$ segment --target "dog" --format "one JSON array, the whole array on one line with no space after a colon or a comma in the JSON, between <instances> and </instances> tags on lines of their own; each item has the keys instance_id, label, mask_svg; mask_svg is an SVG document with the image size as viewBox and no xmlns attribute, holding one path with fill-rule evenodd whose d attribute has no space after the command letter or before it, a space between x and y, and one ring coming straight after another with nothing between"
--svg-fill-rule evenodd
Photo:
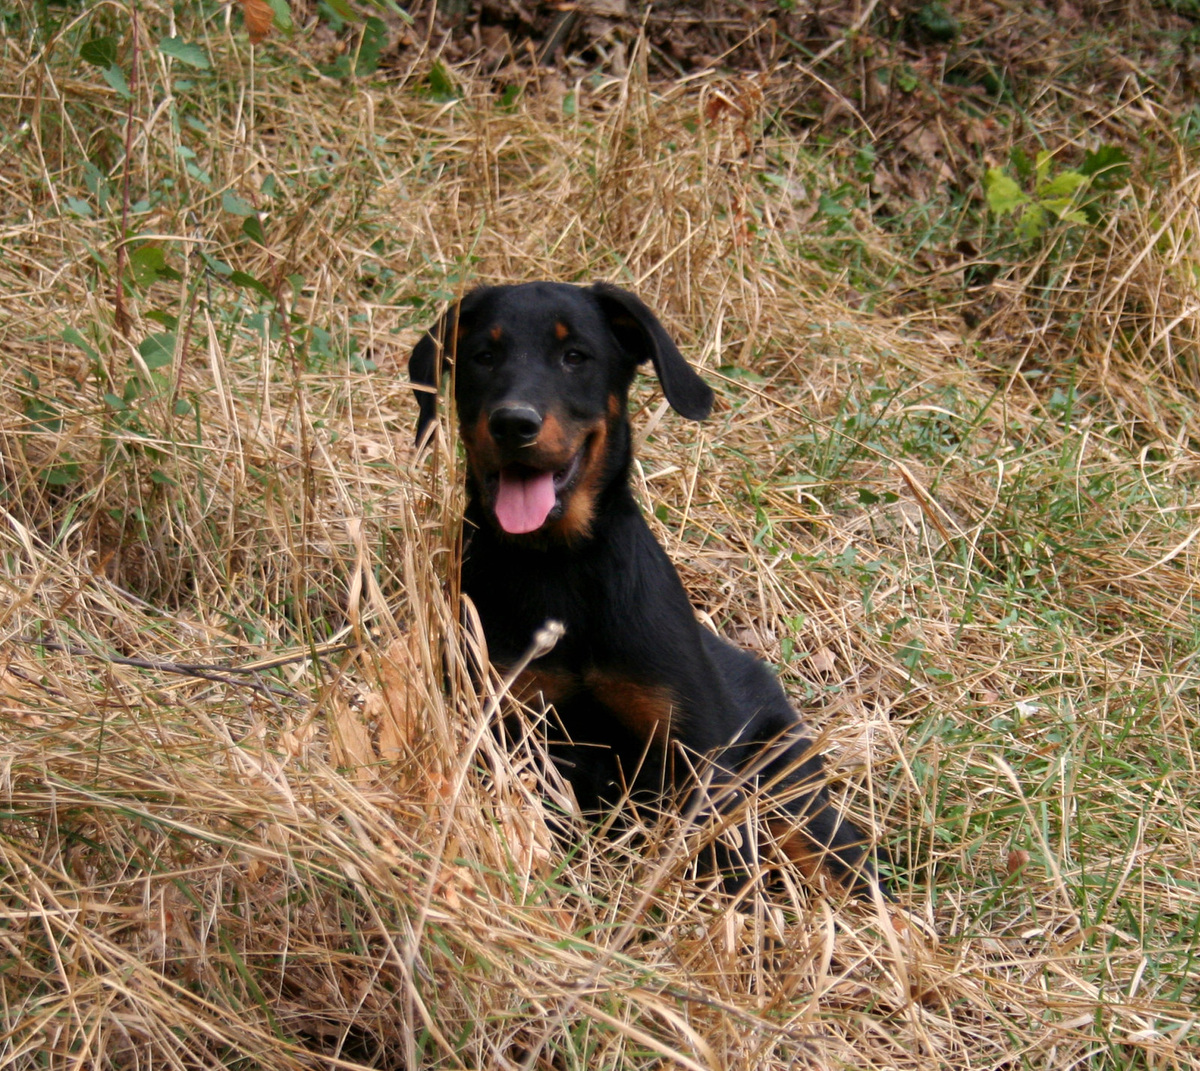
<instances>
[{"instance_id":1,"label":"dog","mask_svg":"<svg viewBox=\"0 0 1200 1071\"><path fill-rule=\"evenodd\" d=\"M650 360L670 407L686 418L701 422L713 408L713 391L686 361L658 319L638 297L611 284L576 285L536 282L473 289L417 342L408 366L419 409L417 440L422 443L436 417L436 398L442 375L453 367L454 401L468 464L461 588L478 610L491 660L500 668L517 666L536 632L550 619L566 626L559 643L519 674L513 693L548 704L548 752L571 786L583 812L604 812L622 804L655 806L668 797L690 815L733 815L753 797L766 817L767 838L811 878L823 872L851 893L883 892L865 835L831 805L822 764L778 681L764 663L700 626L676 570L648 527L630 490L631 434L626 398L637 367ZM763 870L756 838L745 824L716 842L708 863L735 889Z\"/></svg>"}]
</instances>

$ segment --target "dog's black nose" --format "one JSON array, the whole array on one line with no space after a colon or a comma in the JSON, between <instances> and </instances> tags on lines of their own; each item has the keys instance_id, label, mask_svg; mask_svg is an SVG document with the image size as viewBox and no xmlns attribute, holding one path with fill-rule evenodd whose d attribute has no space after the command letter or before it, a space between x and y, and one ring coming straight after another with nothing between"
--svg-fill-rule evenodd
<instances>
[{"instance_id":1,"label":"dog's black nose","mask_svg":"<svg viewBox=\"0 0 1200 1071\"><path fill-rule=\"evenodd\" d=\"M491 412L488 423L490 433L498 444L504 446L522 446L530 444L537 438L543 423L543 417L532 407L526 404L512 403L501 405Z\"/></svg>"}]
</instances>

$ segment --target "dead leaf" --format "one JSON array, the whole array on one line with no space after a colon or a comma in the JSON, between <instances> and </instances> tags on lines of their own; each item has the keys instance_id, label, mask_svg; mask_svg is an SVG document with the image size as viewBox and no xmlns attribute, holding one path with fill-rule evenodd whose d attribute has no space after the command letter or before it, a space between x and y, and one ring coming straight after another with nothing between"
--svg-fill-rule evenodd
<instances>
[{"instance_id":1,"label":"dead leaf","mask_svg":"<svg viewBox=\"0 0 1200 1071\"><path fill-rule=\"evenodd\" d=\"M266 39L271 33L274 22L274 10L268 0L242 0L244 19L249 38L251 44L257 44Z\"/></svg>"},{"instance_id":2,"label":"dead leaf","mask_svg":"<svg viewBox=\"0 0 1200 1071\"><path fill-rule=\"evenodd\" d=\"M421 697L415 683L421 679L422 669L415 630L411 628L392 642L379 660L379 689L370 698L371 712L377 720L379 753L383 759L393 761L412 754L418 733L418 714L421 709Z\"/></svg>"},{"instance_id":3,"label":"dead leaf","mask_svg":"<svg viewBox=\"0 0 1200 1071\"><path fill-rule=\"evenodd\" d=\"M814 672L824 675L834 674L836 667L836 657L829 647L823 647L812 653L808 660L810 666Z\"/></svg>"},{"instance_id":4,"label":"dead leaf","mask_svg":"<svg viewBox=\"0 0 1200 1071\"><path fill-rule=\"evenodd\" d=\"M454 913L462 907L461 897L475 898L476 886L473 874L469 868L460 864L447 864L442 867L434 886L434 895L443 897L446 907Z\"/></svg>"},{"instance_id":5,"label":"dead leaf","mask_svg":"<svg viewBox=\"0 0 1200 1071\"><path fill-rule=\"evenodd\" d=\"M543 874L548 870L553 858L547 830L531 806L527 805L519 806L501 805L500 821L514 863L522 874L528 877L538 874Z\"/></svg>"},{"instance_id":6,"label":"dead leaf","mask_svg":"<svg viewBox=\"0 0 1200 1071\"><path fill-rule=\"evenodd\" d=\"M310 719L297 726L290 726L280 733L280 745L290 758L306 759L317 732L316 722Z\"/></svg>"},{"instance_id":7,"label":"dead leaf","mask_svg":"<svg viewBox=\"0 0 1200 1071\"><path fill-rule=\"evenodd\" d=\"M1030 854L1027 850L1015 849L1008 852L1006 863L1007 871L1009 875L1015 875L1027 865L1030 861Z\"/></svg>"},{"instance_id":8,"label":"dead leaf","mask_svg":"<svg viewBox=\"0 0 1200 1071\"><path fill-rule=\"evenodd\" d=\"M331 702L331 738L335 760L338 765L352 770L356 780L364 780L372 776L372 769L378 760L361 712L354 709L346 698L335 692Z\"/></svg>"}]
</instances>

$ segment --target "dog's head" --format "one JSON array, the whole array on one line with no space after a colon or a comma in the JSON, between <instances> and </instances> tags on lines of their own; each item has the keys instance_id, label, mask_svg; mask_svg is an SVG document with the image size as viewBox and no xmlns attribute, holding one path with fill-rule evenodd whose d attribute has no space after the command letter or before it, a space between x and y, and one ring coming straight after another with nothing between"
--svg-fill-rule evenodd
<instances>
[{"instance_id":1,"label":"dog's head","mask_svg":"<svg viewBox=\"0 0 1200 1071\"><path fill-rule=\"evenodd\" d=\"M638 364L651 360L670 406L689 419L702 420L711 412L713 392L688 365L656 317L636 296L604 283L585 288L565 284L533 283L514 286L484 287L471 292L419 341L410 358L410 375L419 405L418 442L424 437L436 414L436 391L442 373L454 365L455 402L475 493L488 516L509 537L539 534L571 541L590 533L598 495L613 475L614 439L625 425L627 392Z\"/></svg>"}]
</instances>

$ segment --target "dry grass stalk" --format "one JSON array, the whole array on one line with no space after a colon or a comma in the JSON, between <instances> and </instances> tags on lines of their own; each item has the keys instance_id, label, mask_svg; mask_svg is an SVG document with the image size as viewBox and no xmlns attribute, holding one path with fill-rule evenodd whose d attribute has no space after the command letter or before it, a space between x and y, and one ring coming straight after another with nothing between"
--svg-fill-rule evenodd
<instances>
[{"instance_id":1,"label":"dry grass stalk","mask_svg":"<svg viewBox=\"0 0 1200 1071\"><path fill-rule=\"evenodd\" d=\"M496 108L490 85L460 71L456 104L404 87L300 77L308 61L288 44L252 56L217 25L187 24L222 72L196 92L151 48L134 114L133 198L169 190L134 217L179 275L129 287L130 340L113 331L112 286L124 105L65 44L10 36L0 66L9 93L0 293L0 502L0 733L3 1061L7 1066L536 1067L950 1067L1187 1066L1197 1041L1198 734L1194 659L1196 412L1195 174L1143 191L1051 281L1033 260L1011 274L1007 301L969 338L936 305L890 318L857 308L864 282L803 209L840 163L764 117L787 86L706 76L652 87L635 55L628 77L575 86L573 112L552 92ZM471 687L453 577L461 494L448 425L427 458L413 457L406 349L464 280L613 279L639 289L722 393L718 415L702 428L672 418L648 384L637 389L640 495L708 621L782 666L786 685L825 733L852 807L890 846L901 901L913 916L834 902L788 876L783 894L730 903L687 875L696 834L668 820L611 840L555 840L549 808L571 806L530 737L509 751L488 731L489 702ZM112 662L113 657L259 668L258 690ZM862 221L861 262L889 264L916 286L897 237ZM226 191L264 212L264 243L243 239ZM200 258L200 250L263 282L286 316ZM167 327L175 316L173 350L162 367L138 343ZM1075 377L1065 401L1028 374L1037 365L1053 383L1069 357ZM120 15L96 9L96 34Z\"/></svg>"}]
</instances>

